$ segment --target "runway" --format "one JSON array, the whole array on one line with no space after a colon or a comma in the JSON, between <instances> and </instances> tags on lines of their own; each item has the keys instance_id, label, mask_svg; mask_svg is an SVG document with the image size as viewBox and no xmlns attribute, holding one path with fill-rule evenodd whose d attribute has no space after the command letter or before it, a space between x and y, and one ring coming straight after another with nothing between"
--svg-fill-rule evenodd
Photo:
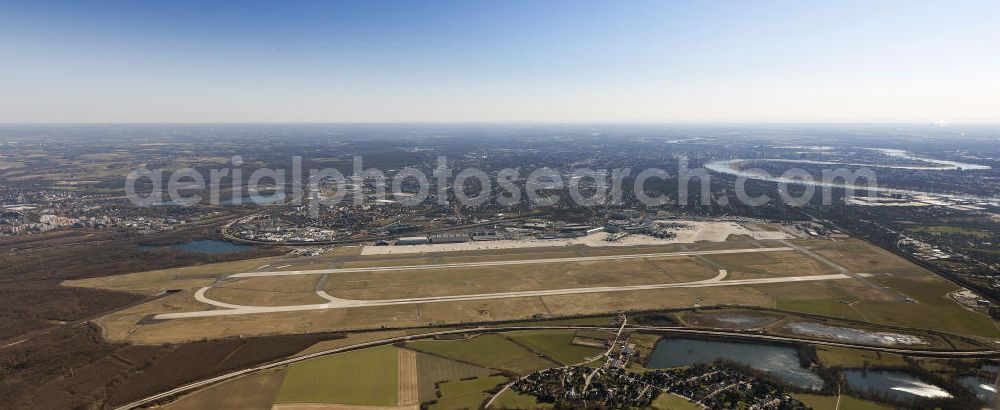
<instances>
[{"instance_id":1,"label":"runway","mask_svg":"<svg viewBox=\"0 0 1000 410\"><path fill-rule=\"evenodd\" d=\"M737 249L689 251L657 253L595 256L538 259L493 261L439 264L351 268L338 268L311 270L272 271L256 272L247 272L230 275L229 278L241 278L298 275L307 275L368 272L379 272L409 270L465 268L558 263L619 260L689 256L771 252L795 251L795 248L788 246L782 247Z\"/></svg>"},{"instance_id":2,"label":"runway","mask_svg":"<svg viewBox=\"0 0 1000 410\"><path fill-rule=\"evenodd\" d=\"M157 314L152 318L161 320L318 310L380 306L536 297L681 288L736 286L849 279L858 279L865 274L852 273L830 261L826 261L842 273L819 275L805 275L784 277L726 280L728 273L725 269L719 269L719 274L713 278L690 282L616 286L604 286L474 294L374 300L356 300L340 298L330 295L318 285L314 293L328 302L319 304L272 306L241 305L223 302L209 298L206 294L212 285L198 289L193 296L197 301L216 307L214 310ZM396 266L255 272L236 273L225 277L233 279L299 275L328 275L348 273L467 268L540 264L569 263L653 258L793 251L804 252L805 249L786 242L784 247L689 251L636 254L474 262ZM804 253L815 259L819 256L809 252Z\"/></svg>"},{"instance_id":3,"label":"runway","mask_svg":"<svg viewBox=\"0 0 1000 410\"><path fill-rule=\"evenodd\" d=\"M216 310L157 314L153 318L160 320L223 316L345 308L396 305L448 302L565 295L662 289L752 285L779 283L835 280L852 278L844 274L812 275L785 277L731 280L724 280L727 275L726 270L720 270L718 275L710 279L690 282L642 285L592 287L493 293L378 300L355 300L336 298L321 290L316 293L330 302L321 304L274 306L257 306L237 305L216 301L207 297L205 293L210 287L200 288L194 296L198 301L221 308Z\"/></svg>"}]
</instances>

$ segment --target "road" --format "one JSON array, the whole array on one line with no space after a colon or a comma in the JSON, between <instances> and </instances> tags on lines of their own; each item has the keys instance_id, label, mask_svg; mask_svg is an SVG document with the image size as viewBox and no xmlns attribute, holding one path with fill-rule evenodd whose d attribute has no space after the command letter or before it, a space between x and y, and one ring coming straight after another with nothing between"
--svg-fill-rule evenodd
<instances>
[{"instance_id":1,"label":"road","mask_svg":"<svg viewBox=\"0 0 1000 410\"><path fill-rule=\"evenodd\" d=\"M206 294L214 285L201 288L195 292L194 299L221 309L191 312L164 313L155 315L153 319L162 320L316 310L356 307L380 306L533 297L677 288L733 286L810 281L838 280L852 277L845 274L819 275L808 275L785 277L732 280L724 280L727 274L724 269L720 269L718 276L706 280L677 283L571 288L491 293L376 300L355 300L339 298L331 295L317 285L315 293L327 303L278 306L262 306L240 305L218 301L210 298ZM336 268L313 270L271 271L258 271L237 273L224 278L231 279L295 275L320 275L322 279L334 274L365 272L402 271L418 269L450 269L582 262L692 256L797 251L792 247L784 247L691 251L637 254L492 261L437 264L351 268Z\"/></svg>"},{"instance_id":2,"label":"road","mask_svg":"<svg viewBox=\"0 0 1000 410\"><path fill-rule=\"evenodd\" d=\"M817 261L857 280L866 286L872 289L885 294L892 298L902 302L913 301L908 297L903 295L884 286L881 286L868 280L863 274L858 273L854 273L842 266L810 250L786 240L781 240L780 242L791 248L792 248Z\"/></svg>"},{"instance_id":3,"label":"road","mask_svg":"<svg viewBox=\"0 0 1000 410\"><path fill-rule=\"evenodd\" d=\"M627 317L622 315L622 321L615 335L615 342L605 351L599 355L592 358L586 358L583 362L562 366L563 369L574 366L582 366L600 359L603 358L609 357L620 338L622 333L627 325ZM485 409L489 409L494 401L504 394L504 392L519 381L524 379L530 375L530 374L521 377L507 384L500 390L491 397L483 407ZM588 376L588 385L590 376Z\"/></svg>"},{"instance_id":4,"label":"road","mask_svg":"<svg viewBox=\"0 0 1000 410\"><path fill-rule=\"evenodd\" d=\"M268 245L293 246L317 246L371 243L381 239L393 239L399 235L381 235L373 237L367 237L355 239L348 239L321 241L305 242L277 242L245 239L229 234L228 229L242 218L230 220L221 230L221 234L225 239L233 242ZM421 234L427 235L461 229L469 229L489 226L539 217L539 215L526 216L502 219L486 222L467 224L422 231ZM397 222L401 217L396 219Z\"/></svg>"},{"instance_id":5,"label":"road","mask_svg":"<svg viewBox=\"0 0 1000 410\"><path fill-rule=\"evenodd\" d=\"M465 329L458 329L389 338L326 350L232 372L200 381L191 383L118 407L117 410L128 410L147 405L216 383L233 379L266 370L272 369L323 356L371 347L391 344L401 342L431 338L442 335L469 333L488 333L523 330L578 330L593 329L617 332L618 328L595 326L508 326L490 328L480 327ZM721 331L717 331L668 327L639 326L631 325L626 329L659 333L708 336L718 336L750 340L818 345L861 349L914 356L945 358L979 358L1000 356L1000 350L954 351L942 351L869 346L844 342L822 341L783 336L777 336Z\"/></svg>"},{"instance_id":6,"label":"road","mask_svg":"<svg viewBox=\"0 0 1000 410\"><path fill-rule=\"evenodd\" d=\"M640 285L590 287L491 293L377 300L356 300L336 298L323 291L316 292L328 303L317 304L274 306L260 306L238 305L213 300L204 294L212 287L203 287L194 294L195 300L224 309L200 311L156 314L153 319L162 320L285 312L346 308L465 301L581 294L662 289L752 285L795 282L819 281L847 279L852 277L844 274L813 275L767 278L728 280L723 280L727 274L725 270L720 270L720 274L713 278L699 281L676 283Z\"/></svg>"},{"instance_id":7,"label":"road","mask_svg":"<svg viewBox=\"0 0 1000 410\"><path fill-rule=\"evenodd\" d=\"M797 249L791 246L783 247L738 249L712 250L671 252L659 253L574 257L537 259L491 261L417 265L367 267L357 268L336 268L312 270L264 271L238 273L228 276L232 278L243 278L294 275L306 275L396 271L407 270L446 269L539 264L586 262L600 261L675 257L688 256L717 255L751 253L796 251Z\"/></svg>"}]
</instances>

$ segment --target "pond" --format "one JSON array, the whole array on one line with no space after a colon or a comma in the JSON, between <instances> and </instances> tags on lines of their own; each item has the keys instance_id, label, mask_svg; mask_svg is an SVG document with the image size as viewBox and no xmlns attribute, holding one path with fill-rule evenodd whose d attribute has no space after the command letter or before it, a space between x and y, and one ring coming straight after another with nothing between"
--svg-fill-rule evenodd
<instances>
[{"instance_id":1,"label":"pond","mask_svg":"<svg viewBox=\"0 0 1000 410\"><path fill-rule=\"evenodd\" d=\"M831 339L875 345L925 345L929 343L921 337L906 334L887 332L878 332L844 327L832 326L817 323L801 322L795 322L786 325L785 328L796 334L821 337Z\"/></svg>"},{"instance_id":2,"label":"pond","mask_svg":"<svg viewBox=\"0 0 1000 410\"><path fill-rule=\"evenodd\" d=\"M765 327L778 321L781 317L767 315L743 313L692 313L684 316L685 321L695 325L723 328L742 329Z\"/></svg>"},{"instance_id":3,"label":"pond","mask_svg":"<svg viewBox=\"0 0 1000 410\"><path fill-rule=\"evenodd\" d=\"M883 394L898 401L910 401L922 398L952 398L951 394L938 386L925 382L908 372L896 370L874 370L851 369L843 371L847 384L855 389Z\"/></svg>"},{"instance_id":4,"label":"pond","mask_svg":"<svg viewBox=\"0 0 1000 410\"><path fill-rule=\"evenodd\" d=\"M187 252L212 253L232 253L250 250L254 246L243 244L237 244L225 241L217 240L198 240L188 242L164 245L138 245L139 250L153 250L165 248L171 248L181 250Z\"/></svg>"},{"instance_id":5,"label":"pond","mask_svg":"<svg viewBox=\"0 0 1000 410\"><path fill-rule=\"evenodd\" d=\"M700 363L710 363L720 359L738 363L772 375L788 384L807 389L820 389L823 384L822 379L812 371L801 366L796 349L789 346L682 338L662 338L657 344L646 365L647 368L670 368Z\"/></svg>"},{"instance_id":6,"label":"pond","mask_svg":"<svg viewBox=\"0 0 1000 410\"><path fill-rule=\"evenodd\" d=\"M980 399L990 404L995 404L996 394L997 391L994 385L994 378L990 377L984 377L973 375L965 375L967 376L962 376L957 379L958 383L963 386L978 397Z\"/></svg>"}]
</instances>

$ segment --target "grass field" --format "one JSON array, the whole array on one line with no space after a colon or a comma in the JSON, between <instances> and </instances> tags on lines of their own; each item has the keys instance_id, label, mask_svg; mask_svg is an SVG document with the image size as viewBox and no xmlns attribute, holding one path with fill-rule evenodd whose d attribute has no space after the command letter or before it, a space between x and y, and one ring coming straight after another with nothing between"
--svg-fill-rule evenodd
<instances>
[{"instance_id":1,"label":"grass field","mask_svg":"<svg viewBox=\"0 0 1000 410\"><path fill-rule=\"evenodd\" d=\"M990 317L968 311L946 296L949 292L956 290L957 286L937 276L908 276L896 275L873 278L875 282L888 286L914 299L920 303L883 302L879 301L863 301L856 306L870 322L909 326L927 329L935 329L960 334L990 337L1000 337L1000 332Z\"/></svg>"},{"instance_id":2,"label":"grass field","mask_svg":"<svg viewBox=\"0 0 1000 410\"><path fill-rule=\"evenodd\" d=\"M269 410L281 386L285 375L285 370L265 372L244 377L203 389L183 397L164 406L168 410L226 409Z\"/></svg>"},{"instance_id":3,"label":"grass field","mask_svg":"<svg viewBox=\"0 0 1000 410\"><path fill-rule=\"evenodd\" d=\"M419 403L419 384L417 358L417 352L407 349L397 348L397 380L398 384L397 393L397 403L400 405L410 405Z\"/></svg>"},{"instance_id":4,"label":"grass field","mask_svg":"<svg viewBox=\"0 0 1000 410\"><path fill-rule=\"evenodd\" d=\"M485 391L506 382L507 378L500 376L488 376L469 380L449 381L440 385L441 397L437 399L436 403L430 406L431 409L453 410L454 409L478 409L490 396Z\"/></svg>"},{"instance_id":5,"label":"grass field","mask_svg":"<svg viewBox=\"0 0 1000 410\"><path fill-rule=\"evenodd\" d=\"M820 362L826 367L839 366L845 368L859 368L867 365L876 366L898 366L902 367L907 365L902 356L893 354L854 349L825 346L817 346L816 349Z\"/></svg>"},{"instance_id":6,"label":"grass field","mask_svg":"<svg viewBox=\"0 0 1000 410\"><path fill-rule=\"evenodd\" d=\"M329 403L378 406L393 406L397 404L397 349L391 345L371 348L326 356L294 364L290 366L275 403Z\"/></svg>"},{"instance_id":7,"label":"grass field","mask_svg":"<svg viewBox=\"0 0 1000 410\"><path fill-rule=\"evenodd\" d=\"M671 393L661 393L653 403L651 407L658 410L700 410L704 408L702 406L691 402L686 399Z\"/></svg>"},{"instance_id":8,"label":"grass field","mask_svg":"<svg viewBox=\"0 0 1000 410\"><path fill-rule=\"evenodd\" d=\"M725 304L771 308L906 327L918 327L987 338L1000 337L990 318L965 310L944 296L954 285L892 254L855 239L842 240L793 240L797 243L853 271L872 274L869 280L880 285L877 289L855 280L845 279L817 282L793 282L734 287L704 287L468 301L351 308L150 322L142 320L152 314L204 310L207 306L191 299L195 290L226 274L260 270L439 263L674 251L779 246L778 242L697 243L684 246L598 248L576 247L454 253L445 255L359 256L356 248L339 248L314 258L284 256L140 273L68 282L72 285L151 293L166 289L186 289L182 293L110 314L99 321L110 340L160 343L232 336L409 327L456 323L527 320L540 313L556 316L582 315L630 310L670 309ZM333 274L325 287L330 294L353 299L373 299L618 285L665 283L703 279L715 276L721 267L729 271L729 279L774 277L831 273L831 268L799 252L785 251L769 253L710 255L703 259L691 257L651 258L614 261L351 273ZM322 303L313 290L317 276L257 278L227 282L207 293L230 303L264 305ZM899 302L898 293L914 298L920 303Z\"/></svg>"},{"instance_id":9,"label":"grass field","mask_svg":"<svg viewBox=\"0 0 1000 410\"><path fill-rule=\"evenodd\" d=\"M869 273L916 274L916 273L932 275L933 274L888 251L871 245L863 241L855 239L837 241L828 241L816 240L800 241L799 245L804 245L820 255L854 272Z\"/></svg>"},{"instance_id":10,"label":"grass field","mask_svg":"<svg viewBox=\"0 0 1000 410\"><path fill-rule=\"evenodd\" d=\"M729 268L730 278L735 279L746 279L787 276L820 275L836 273L833 269L799 252L774 252L772 253L754 253L719 255L706 255L705 258L716 263Z\"/></svg>"},{"instance_id":11,"label":"grass field","mask_svg":"<svg viewBox=\"0 0 1000 410\"><path fill-rule=\"evenodd\" d=\"M564 365L576 364L584 361L589 357L593 357L603 352L601 349L579 346L571 344L576 332L571 330L565 331L522 331L505 333L508 337L534 351L545 355Z\"/></svg>"},{"instance_id":12,"label":"grass field","mask_svg":"<svg viewBox=\"0 0 1000 410\"><path fill-rule=\"evenodd\" d=\"M933 225L931 226L923 226L911 228L908 228L909 231L923 232L937 234L957 234L971 236L984 239L992 236L992 234L988 232L966 227L943 225Z\"/></svg>"},{"instance_id":13,"label":"grass field","mask_svg":"<svg viewBox=\"0 0 1000 410\"><path fill-rule=\"evenodd\" d=\"M466 378L484 376L489 375L492 371L488 369L459 362L425 353L417 353L417 368L419 392L419 397L421 402L429 401L435 397L435 383L450 380L458 380Z\"/></svg>"},{"instance_id":14,"label":"grass field","mask_svg":"<svg viewBox=\"0 0 1000 410\"><path fill-rule=\"evenodd\" d=\"M211 299L227 303L261 306L277 306L303 304L325 303L325 299L318 296L314 291L315 284L319 276L305 275L307 276L282 276L266 277L238 280L217 285L211 288L206 294Z\"/></svg>"},{"instance_id":15,"label":"grass field","mask_svg":"<svg viewBox=\"0 0 1000 410\"><path fill-rule=\"evenodd\" d=\"M554 407L552 404L546 403L537 403L535 397L528 395L521 394L510 389L508 389L499 397L496 400L490 408L493 409L514 409L525 410L546 409L550 409Z\"/></svg>"},{"instance_id":16,"label":"grass field","mask_svg":"<svg viewBox=\"0 0 1000 410\"><path fill-rule=\"evenodd\" d=\"M837 299L817 300L811 299L805 299L793 300L783 299L778 301L775 307L780 310L805 313L840 318L856 320L864 320L860 313L852 309L847 305L841 302Z\"/></svg>"},{"instance_id":17,"label":"grass field","mask_svg":"<svg viewBox=\"0 0 1000 410\"><path fill-rule=\"evenodd\" d=\"M155 293L167 289L183 289L207 286L213 283L217 277L233 273L253 270L263 265L272 263L275 258L259 258L254 259L192 266L188 267L167 269L77 280L70 280L63 283L68 286L89 287L140 293Z\"/></svg>"},{"instance_id":18,"label":"grass field","mask_svg":"<svg viewBox=\"0 0 1000 410\"><path fill-rule=\"evenodd\" d=\"M419 341L407 343L407 347L415 350L448 358L462 362L495 369L507 370L517 374L527 374L533 371L558 365L559 364L551 362L497 334L485 334L468 340L448 341Z\"/></svg>"},{"instance_id":19,"label":"grass field","mask_svg":"<svg viewBox=\"0 0 1000 410\"><path fill-rule=\"evenodd\" d=\"M826 396L800 393L796 393L791 396L797 399L816 410L833 410L837 408L837 396ZM891 407L886 406L852 397L853 396L842 395L840 399L840 408L854 410L889 410Z\"/></svg>"},{"instance_id":20,"label":"grass field","mask_svg":"<svg viewBox=\"0 0 1000 410\"><path fill-rule=\"evenodd\" d=\"M500 266L450 269L414 269L397 271L344 273L332 276L326 285L326 291L334 296L350 299L383 299L500 292L598 286L610 284L629 285L673 283L708 279L717 275L717 269L693 258L683 257L585 262Z\"/></svg>"},{"instance_id":21,"label":"grass field","mask_svg":"<svg viewBox=\"0 0 1000 410\"><path fill-rule=\"evenodd\" d=\"M519 322L519 325L527 326L536 325L583 325L606 326L613 326L614 322L614 316L595 316L593 317L567 318L561 319L544 320L534 321L527 321ZM506 326L506 324L496 325L499 326Z\"/></svg>"}]
</instances>

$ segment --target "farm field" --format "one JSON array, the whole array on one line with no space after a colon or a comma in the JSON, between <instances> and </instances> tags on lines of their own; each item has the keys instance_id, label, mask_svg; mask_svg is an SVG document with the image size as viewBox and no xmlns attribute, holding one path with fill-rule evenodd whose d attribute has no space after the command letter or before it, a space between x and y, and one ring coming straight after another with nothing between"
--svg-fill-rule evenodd
<instances>
[{"instance_id":1,"label":"farm field","mask_svg":"<svg viewBox=\"0 0 1000 410\"><path fill-rule=\"evenodd\" d=\"M411 405L419 403L418 395L419 391L418 378L417 352L411 350L398 348L400 349L396 349L397 355L397 404L402 405Z\"/></svg>"},{"instance_id":2,"label":"farm field","mask_svg":"<svg viewBox=\"0 0 1000 410\"><path fill-rule=\"evenodd\" d=\"M545 359L498 334L486 334L465 340L443 341L419 341L406 343L406 347L422 352L478 366L501 370L505 370L522 375L541 369L556 366L560 364Z\"/></svg>"},{"instance_id":3,"label":"farm field","mask_svg":"<svg viewBox=\"0 0 1000 410\"><path fill-rule=\"evenodd\" d=\"M525 410L546 409L550 409L554 407L551 403L538 403L535 397L529 395L521 394L510 389L508 389L496 399L490 409L521 409Z\"/></svg>"},{"instance_id":4,"label":"farm field","mask_svg":"<svg viewBox=\"0 0 1000 410\"><path fill-rule=\"evenodd\" d=\"M792 396L816 410L835 410L837 407L837 396L826 396L801 393L797 393ZM891 407L845 395L841 395L840 400L839 407L843 409L862 410L889 410Z\"/></svg>"},{"instance_id":5,"label":"farm field","mask_svg":"<svg viewBox=\"0 0 1000 410\"><path fill-rule=\"evenodd\" d=\"M394 346L381 346L322 357L290 365L275 402L280 403L326 403L381 406L393 406L397 404L397 370L398 354Z\"/></svg>"},{"instance_id":6,"label":"farm field","mask_svg":"<svg viewBox=\"0 0 1000 410\"><path fill-rule=\"evenodd\" d=\"M486 376L473 379L448 381L440 384L440 389L441 397L428 408L445 410L466 408L471 409L478 408L491 396L485 391L506 382L508 378L501 376Z\"/></svg>"},{"instance_id":7,"label":"farm field","mask_svg":"<svg viewBox=\"0 0 1000 410\"><path fill-rule=\"evenodd\" d=\"M266 410L271 408L285 375L285 370L280 370L255 374L200 390L167 404L163 407L168 410L187 410L236 408L250 410Z\"/></svg>"},{"instance_id":8,"label":"farm field","mask_svg":"<svg viewBox=\"0 0 1000 410\"><path fill-rule=\"evenodd\" d=\"M422 403L436 398L436 383L451 380L458 380L476 377L487 376L495 371L486 368L472 365L430 354L418 352L416 358L419 393L419 398Z\"/></svg>"},{"instance_id":9,"label":"farm field","mask_svg":"<svg viewBox=\"0 0 1000 410\"><path fill-rule=\"evenodd\" d=\"M670 393L662 393L652 404L652 408L659 410L701 410L702 406L691 402L684 398Z\"/></svg>"},{"instance_id":10,"label":"farm field","mask_svg":"<svg viewBox=\"0 0 1000 410\"><path fill-rule=\"evenodd\" d=\"M577 364L603 353L603 349L575 345L571 344L576 332L571 330L563 331L544 331L527 331L507 332L506 336L512 340L534 351L553 359L563 365Z\"/></svg>"}]
</instances>

